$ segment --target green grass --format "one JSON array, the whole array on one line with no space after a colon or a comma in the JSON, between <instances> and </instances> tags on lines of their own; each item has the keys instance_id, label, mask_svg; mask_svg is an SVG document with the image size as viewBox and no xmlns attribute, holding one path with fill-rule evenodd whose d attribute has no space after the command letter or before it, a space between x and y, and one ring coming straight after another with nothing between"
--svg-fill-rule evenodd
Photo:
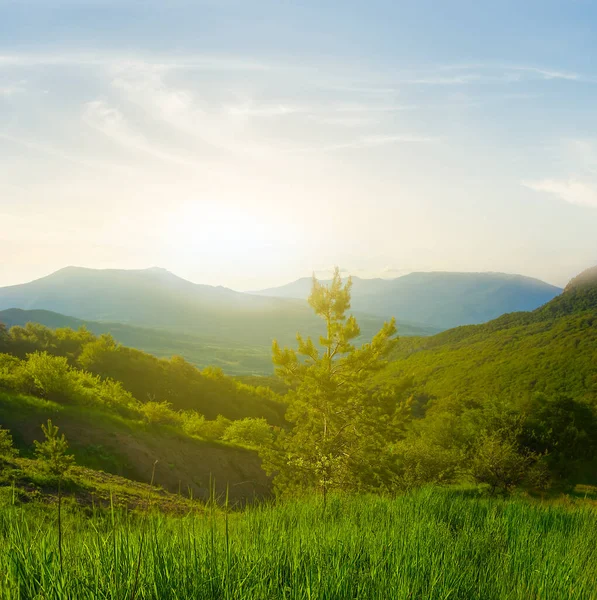
<instances>
[{"instance_id":1,"label":"green grass","mask_svg":"<svg viewBox=\"0 0 597 600\"><path fill-rule=\"evenodd\" d=\"M324 512L320 499L295 501L274 506L262 505L228 514L202 507L181 518L167 515L70 509L63 520L64 556L62 569L58 557L55 509L33 505L6 505L0 513L0 592L3 598L28 598L251 599L382 599L551 600L597 598L597 554L595 543L597 513L593 507L581 503L559 506L520 499L507 500L484 498L458 490L427 489L395 499L368 496L331 498Z\"/></svg>"}]
</instances>

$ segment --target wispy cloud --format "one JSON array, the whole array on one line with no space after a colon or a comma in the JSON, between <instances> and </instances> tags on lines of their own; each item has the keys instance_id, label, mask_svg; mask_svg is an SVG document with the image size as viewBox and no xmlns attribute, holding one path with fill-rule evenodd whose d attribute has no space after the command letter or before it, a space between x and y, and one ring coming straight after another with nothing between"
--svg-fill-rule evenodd
<instances>
[{"instance_id":1,"label":"wispy cloud","mask_svg":"<svg viewBox=\"0 0 597 600\"><path fill-rule=\"evenodd\" d=\"M305 107L280 104L268 105L262 105L256 106L250 103L234 105L224 107L224 112L228 113L229 115L241 117L277 117L307 112Z\"/></svg>"},{"instance_id":2,"label":"wispy cloud","mask_svg":"<svg viewBox=\"0 0 597 600\"><path fill-rule=\"evenodd\" d=\"M389 145L406 143L407 144L435 143L439 142L441 138L437 137L411 134L399 134L391 135L382 134L378 135L369 135L361 136L352 140L340 143L320 146L316 146L291 150L290 153L304 153L331 152L341 150L350 150L367 149Z\"/></svg>"},{"instance_id":3,"label":"wispy cloud","mask_svg":"<svg viewBox=\"0 0 597 600\"><path fill-rule=\"evenodd\" d=\"M478 63L468 63L449 65L444 65L439 67L440 71L450 72L451 71L460 71L465 72L474 71L477 79L481 81L494 81L498 80L507 81L523 81L527 79L558 80L593 83L597 82L597 76L590 74L585 74L563 69L526 65L522 65L498 63Z\"/></svg>"},{"instance_id":4,"label":"wispy cloud","mask_svg":"<svg viewBox=\"0 0 597 600\"><path fill-rule=\"evenodd\" d=\"M35 153L39 153L62 161L96 169L118 170L130 172L128 167L119 163L92 158L87 158L83 156L64 151L55 145L24 138L0 131L0 139L11 144L24 148Z\"/></svg>"},{"instance_id":5,"label":"wispy cloud","mask_svg":"<svg viewBox=\"0 0 597 600\"><path fill-rule=\"evenodd\" d=\"M122 114L118 109L109 106L103 101L91 101L86 105L83 115L83 120L86 124L115 142L127 148L148 154L160 160L170 162L187 167L195 168L199 166L198 162L163 149L163 147L150 142L142 135L132 130Z\"/></svg>"},{"instance_id":6,"label":"wispy cloud","mask_svg":"<svg viewBox=\"0 0 597 600\"><path fill-rule=\"evenodd\" d=\"M523 186L538 192L543 192L554 195L564 201L574 205L597 208L597 183L580 181L572 179L566 180L559 180L548 179L540 181L523 182Z\"/></svg>"},{"instance_id":7,"label":"wispy cloud","mask_svg":"<svg viewBox=\"0 0 597 600\"><path fill-rule=\"evenodd\" d=\"M180 56L172 55L164 56L157 54L147 54L139 55L105 51L96 53L81 52L74 50L67 53L34 53L0 54L0 67L24 67L67 66L84 67L97 66L114 67L153 64L156 68L169 69L193 69L205 71L264 71L272 69L273 65L248 58L229 56L205 55L188 55Z\"/></svg>"},{"instance_id":8,"label":"wispy cloud","mask_svg":"<svg viewBox=\"0 0 597 600\"><path fill-rule=\"evenodd\" d=\"M25 87L24 82L20 81L22 82L0 85L0 98L3 97L7 98L23 92L25 91Z\"/></svg>"},{"instance_id":9,"label":"wispy cloud","mask_svg":"<svg viewBox=\"0 0 597 600\"><path fill-rule=\"evenodd\" d=\"M269 152L267 147L252 140L246 141L236 129L235 120L230 118L230 113L219 105L215 108L207 103L194 91L168 83L164 77L164 73L151 64L136 64L118 72L112 81L112 87L120 93L126 102L135 106L151 119L176 131L214 148L247 156L263 156Z\"/></svg>"},{"instance_id":10,"label":"wispy cloud","mask_svg":"<svg viewBox=\"0 0 597 600\"><path fill-rule=\"evenodd\" d=\"M562 141L552 150L557 156L558 164L563 165L567 172L564 176L548 177L542 179L523 181L521 185L535 191L550 194L568 203L579 206L592 207L597 207L597 142L593 139L587 138L585 139L570 139Z\"/></svg>"}]
</instances>

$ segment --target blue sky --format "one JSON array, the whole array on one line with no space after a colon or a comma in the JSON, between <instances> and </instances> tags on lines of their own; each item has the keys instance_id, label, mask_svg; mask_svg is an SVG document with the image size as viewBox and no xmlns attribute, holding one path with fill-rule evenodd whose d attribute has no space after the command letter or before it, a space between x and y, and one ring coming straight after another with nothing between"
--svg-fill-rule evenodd
<instances>
[{"instance_id":1,"label":"blue sky","mask_svg":"<svg viewBox=\"0 0 597 600\"><path fill-rule=\"evenodd\" d=\"M163 266L194 281L248 290L280 283L337 265L356 275L390 277L415 270L502 271L524 273L561 285L582 269L597 263L597 27L597 9L592 2L426 2L138 1L0 0L0 251L0 286L26 281L70 264L102 268Z\"/></svg>"}]
</instances>

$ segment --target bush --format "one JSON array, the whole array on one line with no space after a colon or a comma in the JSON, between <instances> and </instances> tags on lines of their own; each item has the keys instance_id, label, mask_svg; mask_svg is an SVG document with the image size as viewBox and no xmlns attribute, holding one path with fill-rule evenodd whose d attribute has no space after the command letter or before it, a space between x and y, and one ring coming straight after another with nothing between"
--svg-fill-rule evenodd
<instances>
[{"instance_id":1,"label":"bush","mask_svg":"<svg viewBox=\"0 0 597 600\"><path fill-rule=\"evenodd\" d=\"M445 484L453 482L459 473L463 460L463 453L456 449L448 449L420 437L399 442L394 449L396 470L395 484L398 488L407 489L427 484Z\"/></svg>"},{"instance_id":2,"label":"bush","mask_svg":"<svg viewBox=\"0 0 597 600\"><path fill-rule=\"evenodd\" d=\"M75 388L73 379L71 376L71 368L66 357L53 356L45 352L38 352L28 355L25 367L25 371L30 377L37 393L52 400L62 400L66 399L70 400L74 397Z\"/></svg>"},{"instance_id":3,"label":"bush","mask_svg":"<svg viewBox=\"0 0 597 600\"><path fill-rule=\"evenodd\" d=\"M192 414L188 412L186 418L183 423L183 427L187 433L209 440L221 440L232 421L220 415L214 420L207 420L201 415L194 413L198 416L189 416Z\"/></svg>"},{"instance_id":4,"label":"bush","mask_svg":"<svg viewBox=\"0 0 597 600\"><path fill-rule=\"evenodd\" d=\"M262 418L244 418L244 419L233 421L226 429L223 435L223 440L238 444L256 447L264 447L270 445L273 439L272 427Z\"/></svg>"},{"instance_id":5,"label":"bush","mask_svg":"<svg viewBox=\"0 0 597 600\"><path fill-rule=\"evenodd\" d=\"M203 429L205 422L205 417L199 413L195 411L188 411L183 413L183 417L182 428L188 435L197 436L201 437L201 433Z\"/></svg>"},{"instance_id":6,"label":"bush","mask_svg":"<svg viewBox=\"0 0 597 600\"><path fill-rule=\"evenodd\" d=\"M171 409L171 404L167 402L151 401L141 405L139 409L144 418L148 423L155 424L176 426L180 426L183 421L183 416Z\"/></svg>"},{"instance_id":7,"label":"bush","mask_svg":"<svg viewBox=\"0 0 597 600\"><path fill-rule=\"evenodd\" d=\"M521 484L530 473L537 460L537 455L520 452L516 442L502 439L497 435L485 434L474 447L470 461L470 473L476 483L489 485L492 493L497 491L508 492L516 486Z\"/></svg>"}]
</instances>

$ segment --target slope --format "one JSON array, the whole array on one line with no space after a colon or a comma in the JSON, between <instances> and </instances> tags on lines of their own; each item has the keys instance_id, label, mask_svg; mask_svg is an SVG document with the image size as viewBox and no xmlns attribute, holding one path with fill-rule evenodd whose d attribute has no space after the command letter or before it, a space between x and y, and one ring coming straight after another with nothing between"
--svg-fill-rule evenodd
<instances>
[{"instance_id":1,"label":"slope","mask_svg":"<svg viewBox=\"0 0 597 600\"><path fill-rule=\"evenodd\" d=\"M168 358L174 355L180 355L198 368L213 366L221 368L228 375L264 375L272 373L271 347L238 343L233 340L221 340L215 337L198 334L186 334L181 332L140 327L119 323L101 322L79 319L50 311L37 309L31 310L13 308L0 311L0 321L9 327L18 326L24 327L27 323L37 323L52 329L69 327L76 330L83 326L96 335L109 334L121 344L147 352L159 358Z\"/></svg>"},{"instance_id":2,"label":"slope","mask_svg":"<svg viewBox=\"0 0 597 600\"><path fill-rule=\"evenodd\" d=\"M109 412L95 410L88 407L64 405L34 397L0 391L0 423L12 433L16 445L25 457L32 455L33 440L41 438L40 425L50 418L66 436L79 465L145 483L151 481L155 463L155 483L168 491L207 499L210 493L210 484L215 483L217 494L224 495L228 489L231 501L243 501L269 495L269 481L261 469L258 455L250 450L221 443L202 441L165 426L153 425L123 418Z\"/></svg>"},{"instance_id":3,"label":"slope","mask_svg":"<svg viewBox=\"0 0 597 600\"><path fill-rule=\"evenodd\" d=\"M392 379L411 379L413 391L420 401L456 397L474 400L482 397L503 395L514 396L537 393L567 395L576 399L597 402L597 269L591 269L570 282L563 293L544 306L533 311L508 314L486 324L460 327L428 338L401 339L391 362L382 376Z\"/></svg>"}]
</instances>

